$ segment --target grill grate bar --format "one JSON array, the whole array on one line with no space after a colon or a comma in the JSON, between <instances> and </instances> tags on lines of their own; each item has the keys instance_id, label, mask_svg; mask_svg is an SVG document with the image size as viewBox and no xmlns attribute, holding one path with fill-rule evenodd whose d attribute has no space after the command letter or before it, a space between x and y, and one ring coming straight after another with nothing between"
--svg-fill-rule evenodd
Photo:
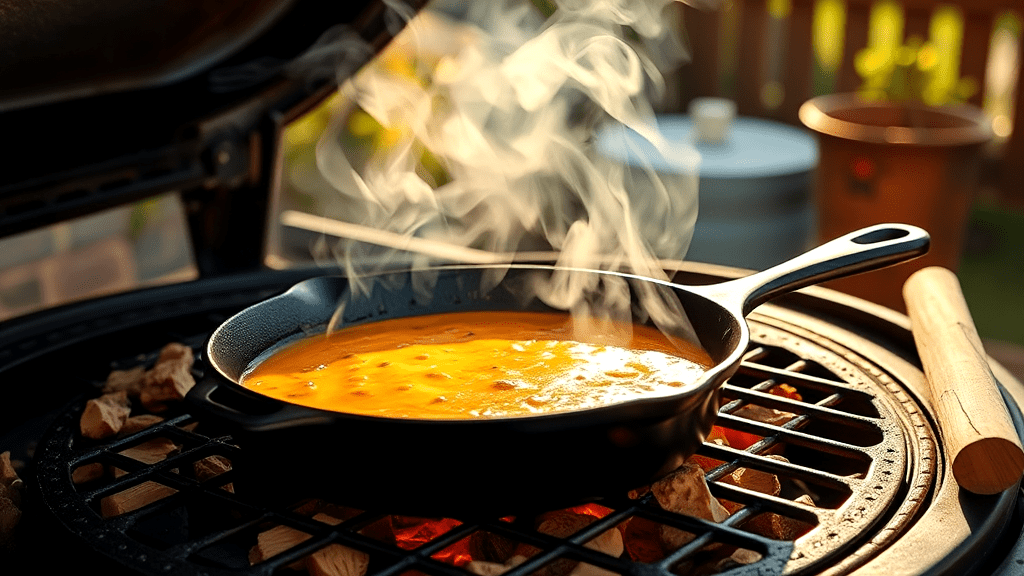
<instances>
[{"instance_id":1,"label":"grill grate bar","mask_svg":"<svg viewBox=\"0 0 1024 576\"><path fill-rule=\"evenodd\" d=\"M71 464L77 466L88 462L101 455L117 452L127 448L164 435L169 434L183 440L196 438L196 436L178 427L180 423L187 422L193 418L189 415L185 414L155 424L143 430L131 435L106 441L102 444L77 453Z\"/></svg>"},{"instance_id":2,"label":"grill grate bar","mask_svg":"<svg viewBox=\"0 0 1024 576\"><path fill-rule=\"evenodd\" d=\"M818 524L823 520L821 514L831 515L835 510L808 506L783 498L749 490L728 484L717 483L710 488L716 495L738 503L754 505L763 510L777 513L781 515L811 523Z\"/></svg>"},{"instance_id":3,"label":"grill grate bar","mask_svg":"<svg viewBox=\"0 0 1024 576\"><path fill-rule=\"evenodd\" d=\"M200 482L171 471L182 466L212 455L221 454L226 445L208 443L184 450L154 464L148 464L138 461L114 451L102 453L102 456L94 456L85 461L90 462L102 460L120 468L128 473L94 490L80 492L82 498L87 502L93 502L149 480L157 481L179 490L194 489ZM73 462L71 468L78 466L78 462Z\"/></svg>"},{"instance_id":4,"label":"grill grate bar","mask_svg":"<svg viewBox=\"0 0 1024 576\"><path fill-rule=\"evenodd\" d=\"M826 392L839 391L869 401L874 398L869 392L847 385L844 381L827 379L794 371L772 367L767 365L744 361L737 372L755 377L786 380L798 388L808 388Z\"/></svg>"},{"instance_id":5,"label":"grill grate bar","mask_svg":"<svg viewBox=\"0 0 1024 576\"><path fill-rule=\"evenodd\" d=\"M814 404L790 399L785 397L727 384L722 385L723 391L728 391L730 396L737 396L739 400L744 400L768 408L773 408L795 413L802 413L825 421L848 424L869 428L877 428L878 419L837 410L827 407L827 404L834 404L843 399L841 395L836 394ZM723 407L723 411L730 413L739 407L728 410ZM735 401L728 403L732 405Z\"/></svg>"},{"instance_id":6,"label":"grill grate bar","mask_svg":"<svg viewBox=\"0 0 1024 576\"><path fill-rule=\"evenodd\" d=\"M789 478L812 482L836 488L850 487L851 478L847 476L840 476L816 469L791 463L764 457L754 453L729 447L712 444L706 446L701 453L719 460L723 460L727 463L706 474L709 480L716 480L738 467L742 467L746 464L754 464L754 468Z\"/></svg>"},{"instance_id":7,"label":"grill grate bar","mask_svg":"<svg viewBox=\"0 0 1024 576\"><path fill-rule=\"evenodd\" d=\"M662 524L697 534L705 532L711 532L728 539L729 543L756 550L772 540L766 537L742 530L736 526L743 518L738 516L733 519L732 515L721 523L717 523L697 517L679 514L661 509L655 504L644 506L637 506L634 511L635 515Z\"/></svg>"},{"instance_id":8,"label":"grill grate bar","mask_svg":"<svg viewBox=\"0 0 1024 576\"><path fill-rule=\"evenodd\" d=\"M181 558L188 558L200 551L216 544L226 539L231 538L256 526L268 520L269 515L257 517L249 521L240 521L233 526L221 530L202 537L196 538L188 542L181 544L172 546L167 549L168 553Z\"/></svg>"},{"instance_id":9,"label":"grill grate bar","mask_svg":"<svg viewBox=\"0 0 1024 576\"><path fill-rule=\"evenodd\" d=\"M791 444L816 449L838 456L860 459L870 459L870 454L861 447L852 444L801 432L793 429L766 424L725 413L720 413L717 418L717 422L733 429L758 435L766 438L771 437L778 441L782 441ZM792 419L787 425L793 424Z\"/></svg>"}]
</instances>

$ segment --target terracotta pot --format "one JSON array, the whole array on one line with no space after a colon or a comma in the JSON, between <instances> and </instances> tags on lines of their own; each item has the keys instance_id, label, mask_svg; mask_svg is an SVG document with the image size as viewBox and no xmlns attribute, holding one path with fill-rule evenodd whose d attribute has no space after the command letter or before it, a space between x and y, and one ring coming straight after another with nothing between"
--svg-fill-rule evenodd
<instances>
[{"instance_id":1,"label":"terracotta pot","mask_svg":"<svg viewBox=\"0 0 1024 576\"><path fill-rule=\"evenodd\" d=\"M820 158L814 184L819 243L871 224L886 222L900 222L916 225L927 230L932 236L932 250L924 257L886 269L825 284L830 287L904 312L901 287L911 273L926 266L939 265L955 271L958 267L971 204L976 192L982 148L991 138L990 122L981 110L969 105L930 107L918 104L865 101L854 94L836 94L812 98L798 111L801 121L818 134Z\"/></svg>"}]
</instances>

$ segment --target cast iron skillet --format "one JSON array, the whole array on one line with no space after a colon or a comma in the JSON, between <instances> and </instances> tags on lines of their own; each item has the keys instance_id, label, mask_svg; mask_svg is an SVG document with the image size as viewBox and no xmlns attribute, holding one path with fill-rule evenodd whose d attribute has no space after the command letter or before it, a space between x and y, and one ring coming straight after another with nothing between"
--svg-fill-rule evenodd
<instances>
[{"instance_id":1,"label":"cast iron skillet","mask_svg":"<svg viewBox=\"0 0 1024 576\"><path fill-rule=\"evenodd\" d=\"M617 276L636 286L653 282L669 288L680 300L700 340L716 365L694 384L671 396L648 398L593 409L515 418L436 420L371 417L303 407L251 392L236 383L247 367L280 344L323 331L340 303L345 303L343 326L405 316L476 310L544 310L543 304L518 299L515 286L529 275L552 271L552 266L512 265L499 286L484 293L480 288L481 277L494 266L457 266L438 269L435 289L428 302L418 297L407 280L393 290L378 284L370 296L352 300L344 277L320 277L301 282L281 295L249 307L222 324L211 336L204 351L206 372L186 398L201 416L224 425L243 449L235 468L243 472L248 486L276 495L288 487L300 488L302 493L359 508L422 516L511 514L570 505L591 497L618 494L647 483L694 452L710 430L719 406L719 386L735 372L750 338L744 315L773 296L822 281L888 265L926 253L930 241L927 232L909 225L884 224L851 233L765 271L731 281L705 286L685 286L614 272L584 271L580 273Z\"/></svg>"}]
</instances>

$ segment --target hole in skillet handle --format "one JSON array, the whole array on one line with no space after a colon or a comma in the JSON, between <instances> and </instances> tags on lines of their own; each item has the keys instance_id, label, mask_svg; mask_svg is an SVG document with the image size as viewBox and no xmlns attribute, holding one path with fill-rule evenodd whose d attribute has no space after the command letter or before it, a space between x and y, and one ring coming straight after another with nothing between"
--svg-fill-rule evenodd
<instances>
[{"instance_id":1,"label":"hole in skillet handle","mask_svg":"<svg viewBox=\"0 0 1024 576\"><path fill-rule=\"evenodd\" d=\"M852 242L863 245L895 240L909 235L909 231L902 229L896 229L888 228L871 231L851 239Z\"/></svg>"}]
</instances>

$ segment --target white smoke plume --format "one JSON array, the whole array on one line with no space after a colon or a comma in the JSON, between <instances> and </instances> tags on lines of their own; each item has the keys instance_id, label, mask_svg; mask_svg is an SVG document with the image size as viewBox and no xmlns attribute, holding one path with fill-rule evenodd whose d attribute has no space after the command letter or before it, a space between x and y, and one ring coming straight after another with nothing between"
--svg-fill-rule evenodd
<instances>
[{"instance_id":1,"label":"white smoke plume","mask_svg":"<svg viewBox=\"0 0 1024 576\"><path fill-rule=\"evenodd\" d=\"M529 1L497 0L470 3L460 24L430 12L414 17L382 56L385 63L364 68L342 87L347 99L378 122L389 135L388 145L355 163L342 145L349 122L348 109L333 118L317 146L317 165L346 207L342 219L402 237L502 255L542 250L557 251L559 266L628 270L641 276L666 279L654 255L685 255L696 216L698 154L691 147L668 146L658 134L649 98L663 90L660 68L678 63L686 56L673 30L680 23L671 0L559 0L555 12L546 17ZM630 288L623 280L562 272L526 287L549 305L599 319L628 319L631 313ZM648 168L642 194L633 189L638 172L595 153L593 142L598 129L637 132L677 166L689 166L691 177L676 180L670 189ZM677 334L689 327L677 300L666 291L644 284L639 295L645 311L662 329ZM350 239L330 247L354 279L390 266L398 250L366 257L367 245ZM394 74L387 59L405 58L409 65L406 74ZM430 254L420 253L413 263L420 268L432 263ZM442 169L424 169L425 158Z\"/></svg>"}]
</instances>

